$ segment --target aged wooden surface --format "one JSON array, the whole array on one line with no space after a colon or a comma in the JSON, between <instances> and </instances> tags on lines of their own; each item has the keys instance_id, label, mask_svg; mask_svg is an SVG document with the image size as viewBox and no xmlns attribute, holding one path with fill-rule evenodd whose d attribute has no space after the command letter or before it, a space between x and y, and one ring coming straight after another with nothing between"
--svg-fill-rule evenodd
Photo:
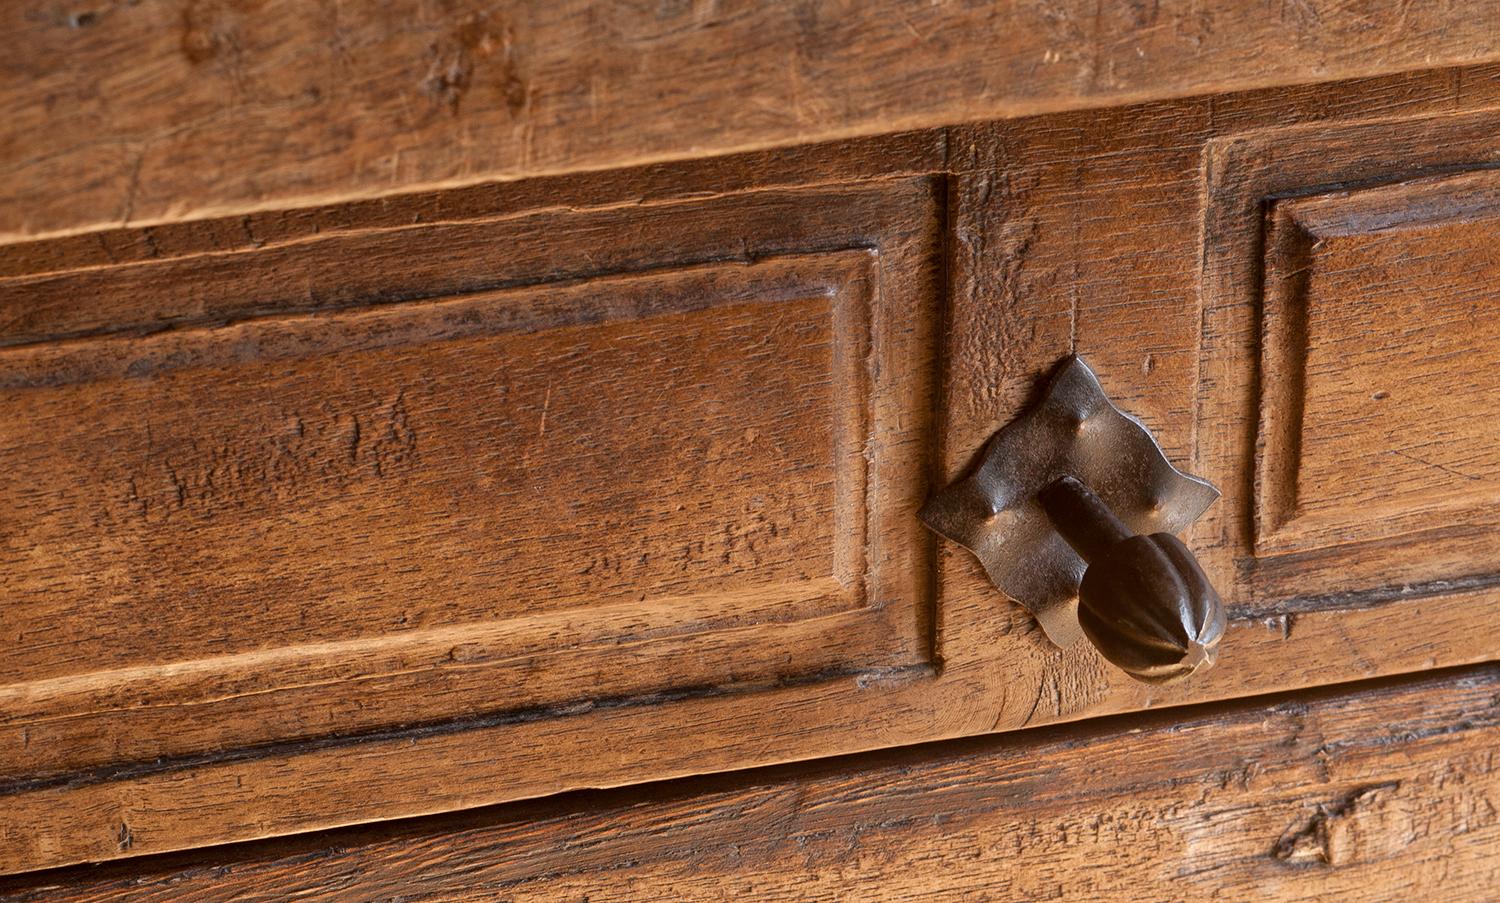
<instances>
[{"instance_id":1,"label":"aged wooden surface","mask_svg":"<svg viewBox=\"0 0 1500 903\"><path fill-rule=\"evenodd\" d=\"M18 640L0 668L4 717L0 775L17 776L295 737L305 714L293 697L276 706L279 718L242 718L244 704L277 692L351 706L341 730L502 708L515 710L708 685L751 684L812 674L922 666L928 659L924 570L928 542L897 488L912 486L922 443L889 422L921 370L891 347L912 322L876 294L877 252L859 250L672 270L315 316L252 319L231 326L0 350L0 418L28 425L23 443L1 445L0 497L8 501L0 582L8 596L30 601L4 618ZM194 726L158 730L90 717L96 712L193 706ZM871 354L887 365L879 392L868 390ZM441 707L429 704L431 685L446 690ZM886 338L872 350L872 316Z\"/></svg>"},{"instance_id":2,"label":"aged wooden surface","mask_svg":"<svg viewBox=\"0 0 1500 903\"><path fill-rule=\"evenodd\" d=\"M448 296L560 298L577 286L666 277L687 267L734 273L791 259L875 259L881 294L907 315L942 312L942 342L929 357L876 328L874 347L905 348L872 371L872 386L907 385L891 406L914 448L872 446L872 463L931 455L927 479L903 469L876 486L879 506L914 516L928 483L949 480L1035 390L1037 378L1072 350L1086 355L1112 398L1145 422L1173 460L1216 480L1227 494L1189 539L1232 612L1217 667L1177 688L1146 688L1106 665L1085 645L1062 651L1048 644L1025 612L996 594L969 553L944 544L929 574L915 544L882 546L923 575L868 608L907 620L901 654L823 673L781 656L830 653L789 643L743 672L710 645L645 662L634 654L663 638L621 632L617 649L582 668L560 648L511 664L544 687L625 686L621 693L582 692L559 704L518 705L487 662L450 661L432 673L331 667L321 680L280 682L263 660L226 692L189 680L193 667L233 668L212 637L173 637L198 659L110 649L171 682L177 695L119 692L116 676L75 662L45 680L10 683L0 730L9 770L0 789L0 868L9 871L133 855L659 779L1488 660L1500 653L1488 613L1500 599L1479 532L1446 534L1421 560L1355 535L1329 552L1263 556L1255 548L1257 289L1267 260L1259 237L1267 198L1330 196L1354 183L1407 183L1445 172L1482 170L1500 158L1500 78L1481 68L980 125L616 173L520 182L336 206L97 233L10 246L0 253L0 356L25 361L115 348L190 347L210 333L251 335L278 322L315 336L326 325L442 308ZM778 390L770 405L800 423L832 405L832 388L810 385L807 411ZM121 619L160 618L169 637L173 607L212 604L169 595ZM1437 310L1472 287L1452 269L1423 303ZM1407 204L1457 210L1458 196L1412 187ZM60 600L27 598L2 610L0 630L18 637L19 610ZM930 367L941 361L940 386L926 394L901 366ZM511 405L537 434L545 389ZM454 489L457 477L419 466L401 478ZM315 522L316 499L293 492L276 503ZM468 436L467 420L433 405L447 436ZM44 510L67 486L18 488ZM772 631L773 618L744 623L746 650ZM544 334L509 339L525 358L550 341ZM384 371L350 362L344 369L389 389ZM254 398L256 390L208 373L229 397ZM396 624L362 635L382 646L403 641ZM317 629L310 623L301 648L325 665ZM29 661L66 661L67 650L24 649ZM228 500L211 503L214 519L246 517ZM101 384L68 386L67 411ZM745 345L739 365L772 374ZM831 321L817 313L807 327L828 336ZM250 659L286 651L271 638ZM71 680L68 698L36 695ZM11 432L6 440L45 444L45 437ZM1469 230L1455 213L1437 231ZM394 616L402 606L377 597L370 603ZM83 632L48 642L99 643ZM789 376L812 365L792 354ZM669 692L633 692L651 679ZM806 436L792 448L831 447Z\"/></svg>"},{"instance_id":3,"label":"aged wooden surface","mask_svg":"<svg viewBox=\"0 0 1500 903\"><path fill-rule=\"evenodd\" d=\"M1450 117L1369 123L1341 123L1217 142L1208 153L1203 280L1204 326L1198 471L1223 486L1227 495L1206 526L1228 547L1253 546L1231 578L1240 584L1234 593L1248 609L1377 604L1391 594L1430 595L1448 588L1497 586L1495 500L1500 467L1493 443L1496 406L1494 280L1500 273L1500 204L1497 199L1495 116L1457 111ZM1242 431L1255 424L1253 446Z\"/></svg>"},{"instance_id":4,"label":"aged wooden surface","mask_svg":"<svg viewBox=\"0 0 1500 903\"><path fill-rule=\"evenodd\" d=\"M543 216L559 239L539 261L514 248L539 228L534 218L348 235L247 254L209 255L12 281L9 347L0 349L4 419L29 426L9 436L0 491L14 515L0 527L0 586L29 602L3 617L15 651L0 668L0 781L503 710L512 716L657 693L751 688L826 674L931 669L930 536L909 513L921 501L931 406L940 180L922 178L836 191L774 192L618 214ZM424 292L438 297L334 310L346 298ZM440 279L407 260L442 247ZM36 343L37 331L78 337L108 325L118 334ZM475 292L475 282L530 282L537 286ZM182 327L140 338L129 333L166 320ZM637 264L611 276L596 269L624 256Z\"/></svg>"},{"instance_id":5,"label":"aged wooden surface","mask_svg":"<svg viewBox=\"0 0 1500 903\"><path fill-rule=\"evenodd\" d=\"M1495 0L1455 4L1168 0L1148 3L1049 2L906 3L897 1L765 3L672 0L620 3L603 0L324 2L305 0L178 0L156 3L25 0L0 7L0 238L227 214L461 183L627 165L1000 117L1486 62L1500 58Z\"/></svg>"},{"instance_id":6,"label":"aged wooden surface","mask_svg":"<svg viewBox=\"0 0 1500 903\"><path fill-rule=\"evenodd\" d=\"M1500 670L1492 665L1343 692L1305 692L1282 698L1062 728L616 791L572 794L554 800L117 865L0 880L0 897L7 900L586 899L593 901L761 899L828 900L1189 900L1196 899L1489 901L1500 882Z\"/></svg>"},{"instance_id":7,"label":"aged wooden surface","mask_svg":"<svg viewBox=\"0 0 1500 903\"><path fill-rule=\"evenodd\" d=\"M1500 363L1500 317L1496 316L1495 286L1500 282L1500 171L1484 170L1281 201L1273 205L1268 251L1262 402L1264 425L1257 550L1289 552L1358 539L1373 540L1445 528L1491 526L1500 485L1500 402L1491 373ZM1499 542L1485 557L1494 561Z\"/></svg>"}]
</instances>

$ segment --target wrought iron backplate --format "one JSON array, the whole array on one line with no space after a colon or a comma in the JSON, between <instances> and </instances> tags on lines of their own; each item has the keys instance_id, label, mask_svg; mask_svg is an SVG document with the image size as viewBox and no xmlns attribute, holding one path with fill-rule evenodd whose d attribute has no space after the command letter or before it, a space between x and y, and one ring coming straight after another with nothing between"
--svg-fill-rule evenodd
<instances>
[{"instance_id":1,"label":"wrought iron backplate","mask_svg":"<svg viewBox=\"0 0 1500 903\"><path fill-rule=\"evenodd\" d=\"M1037 499L1039 491L1062 476L1074 476L1088 485L1133 530L1139 533L1178 532L1193 523L1220 494L1205 480L1176 470L1142 423L1112 405L1091 369L1076 355L1069 357L1054 374L1040 403L993 435L974 471L933 496L920 513L925 524L974 552L997 587L1032 612L1052 642L1067 648L1082 636L1077 613L1077 593L1086 563L1055 530Z\"/></svg>"}]
</instances>

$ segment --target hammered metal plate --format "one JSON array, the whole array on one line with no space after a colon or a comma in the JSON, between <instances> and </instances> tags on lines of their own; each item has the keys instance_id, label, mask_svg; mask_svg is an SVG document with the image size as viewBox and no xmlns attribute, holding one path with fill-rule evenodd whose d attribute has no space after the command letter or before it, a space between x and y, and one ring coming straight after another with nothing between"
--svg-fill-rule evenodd
<instances>
[{"instance_id":1,"label":"hammered metal plate","mask_svg":"<svg viewBox=\"0 0 1500 903\"><path fill-rule=\"evenodd\" d=\"M1072 475L1086 483L1133 530L1140 533L1177 532L1192 524L1218 498L1219 491L1205 480L1176 470L1142 424L1109 401L1092 370L1076 355L1066 359L1052 378L1041 402L992 436L975 470L930 498L920 516L931 529L971 550L980 560L995 586L1033 613L1051 641L1065 648L1083 637L1077 616L1077 592L1086 564L1055 530L1035 497L1040 490L1061 476Z\"/></svg>"}]
</instances>

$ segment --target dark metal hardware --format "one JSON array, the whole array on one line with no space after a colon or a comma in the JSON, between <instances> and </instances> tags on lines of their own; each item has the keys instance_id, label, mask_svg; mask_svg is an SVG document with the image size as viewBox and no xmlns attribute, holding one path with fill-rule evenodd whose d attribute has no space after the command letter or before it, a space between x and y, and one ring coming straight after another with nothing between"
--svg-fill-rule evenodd
<instances>
[{"instance_id":1,"label":"dark metal hardware","mask_svg":"<svg viewBox=\"0 0 1500 903\"><path fill-rule=\"evenodd\" d=\"M1225 625L1224 606L1190 551L1172 534L1189 526L1219 495L1211 484L1173 468L1145 427L1109 402L1092 371L1075 355L1060 365L1040 403L994 435L973 471L931 498L921 516L932 529L974 551L996 586L1033 612L1053 643L1066 647L1086 635L1108 660L1139 679L1157 682L1181 678L1213 663Z\"/></svg>"},{"instance_id":2,"label":"dark metal hardware","mask_svg":"<svg viewBox=\"0 0 1500 903\"><path fill-rule=\"evenodd\" d=\"M1073 477L1063 477L1043 489L1038 498L1057 530L1088 564L1079 588L1078 617L1084 633L1106 659L1133 676L1153 683L1184 677L1213 664L1227 622L1223 604L1189 549L1172 533L1133 534L1088 487Z\"/></svg>"}]
</instances>

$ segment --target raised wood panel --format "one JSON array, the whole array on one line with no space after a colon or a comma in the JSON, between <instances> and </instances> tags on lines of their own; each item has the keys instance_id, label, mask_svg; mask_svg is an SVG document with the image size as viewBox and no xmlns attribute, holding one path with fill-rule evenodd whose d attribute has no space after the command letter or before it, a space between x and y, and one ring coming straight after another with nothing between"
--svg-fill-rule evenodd
<instances>
[{"instance_id":1,"label":"raised wood panel","mask_svg":"<svg viewBox=\"0 0 1500 903\"><path fill-rule=\"evenodd\" d=\"M231 215L378 194L700 156L991 118L1485 62L1500 58L1493 3L1346 6L1322 1L1279 5L1237 0L1102 5L1089 0L1028 4L994 2L911 5L893 0L768 4L554 0L497 4L400 2L311 4L303 0L197 0L190 2L71 6L7 3L0 12L6 52L0 56L0 234L3 238Z\"/></svg>"},{"instance_id":2,"label":"raised wood panel","mask_svg":"<svg viewBox=\"0 0 1500 903\"><path fill-rule=\"evenodd\" d=\"M1286 553L1486 522L1500 492L1500 446L1494 441L1500 416L1500 323L1496 279L1500 274L1500 172L1487 170L1274 202L1270 207L1265 278L1256 548L1259 554Z\"/></svg>"},{"instance_id":3,"label":"raised wood panel","mask_svg":"<svg viewBox=\"0 0 1500 903\"><path fill-rule=\"evenodd\" d=\"M9 652L0 668L0 705L10 722L86 721L87 713L137 704L195 704L209 718L215 697L398 672L510 667L530 656L522 677L489 675L496 703L518 708L708 683L784 679L804 672L916 665L925 652L913 606L926 604L898 549L924 543L914 524L882 507L872 485L916 481L920 463L885 416L883 400L903 387L886 379L872 399L870 360L875 252L861 251L705 267L317 316L259 319L224 327L26 347L0 352L0 419L28 426L1 447L0 496L11 513L0 535ZM693 666L612 671L598 658L659 637L678 655L705 656ZM13 776L40 764L24 746L7 748L4 770ZM224 724L219 744L263 740ZM82 759L78 738L54 734L52 742ZM899 451L877 456L867 472L865 453L877 443ZM694 642L687 635L731 628L723 637ZM407 701L407 718L424 718L419 700Z\"/></svg>"},{"instance_id":4,"label":"raised wood panel","mask_svg":"<svg viewBox=\"0 0 1500 903\"><path fill-rule=\"evenodd\" d=\"M1219 565L1239 609L1246 614L1346 608L1488 588L1498 582L1491 563L1497 550L1492 481L1500 479L1500 460L1493 448L1495 301L1492 287L1500 236L1494 166L1500 159L1493 114L1477 113L1320 128L1269 130L1219 142L1209 150L1205 191L1203 380L1199 411L1200 467L1227 492L1209 521L1217 546L1235 561Z\"/></svg>"},{"instance_id":5,"label":"raised wood panel","mask_svg":"<svg viewBox=\"0 0 1500 903\"><path fill-rule=\"evenodd\" d=\"M1488 666L1406 682L1261 700L1220 707L1030 732L1015 738L971 741L603 793L572 794L550 801L149 860L0 880L0 899L13 900L384 899L666 901L739 899L1031 901L1045 899L1151 901L1223 898L1320 903L1329 899L1490 901L1500 883L1500 776L1493 751L1500 742L1500 673Z\"/></svg>"},{"instance_id":6,"label":"raised wood panel","mask_svg":"<svg viewBox=\"0 0 1500 903\"><path fill-rule=\"evenodd\" d=\"M0 668L0 772L7 794L88 784L259 756L284 743L345 744L398 729L457 730L476 714L490 723L562 719L582 731L590 708L689 696L717 698L843 674L932 674L930 539L912 513L926 493L927 408L934 376L939 179L920 179L824 191L784 191L616 213L608 209L413 228L354 230L249 252L196 254L17 278L0 289L14 313L0 358L0 418L27 428L4 433L0 581L11 600L0 619L10 653ZM54 855L48 835L5 833L6 858Z\"/></svg>"},{"instance_id":7,"label":"raised wood panel","mask_svg":"<svg viewBox=\"0 0 1500 903\"><path fill-rule=\"evenodd\" d=\"M1370 178L1395 183L1484 164L1500 107L1500 72L1475 69L1011 121L769 153L69 237L0 251L0 325L13 353L57 340L76 345L264 317L344 317L359 308L426 303L452 295L550 291L562 284L800 260L867 259L879 290L871 321L872 384L904 387L888 399L892 441L871 446L871 461L928 461L920 479L872 481L871 509L915 514L931 484L954 477L993 431L1016 414L1060 357L1076 350L1094 365L1108 393L1157 435L1172 460L1217 479L1227 495L1188 537L1235 611L1215 668L1180 686L1143 686L1104 664L1088 646L1052 647L1025 611L996 592L970 554L949 545L869 545L870 561L907 575L913 598L869 598L867 612L894 611L892 633L923 638L913 667L868 667L692 685L691 673L723 674L715 656L734 629L621 642L606 657L586 646L578 655L607 669L569 671L553 652L507 665L359 676L215 698L215 719L191 705L137 698L124 708L98 711L88 732L67 720L7 723L9 742L41 764L0 785L0 870L137 855L484 805L588 787L605 787L1492 660L1500 653L1488 620L1500 592L1485 581L1404 587L1397 567L1373 580L1342 557L1253 556L1253 483L1261 232L1266 199L1327 192ZM674 689L514 709L515 693L544 692L551 672L586 681L676 682ZM1471 574L1486 546L1457 526L1425 559ZM813 657L827 633L818 617L791 624L783 653ZM226 749L218 739L226 724L264 741ZM1349 596L1303 594L1313 584L1348 587ZM213 278L171 292L196 265ZM408 720L414 698L429 720Z\"/></svg>"}]
</instances>

